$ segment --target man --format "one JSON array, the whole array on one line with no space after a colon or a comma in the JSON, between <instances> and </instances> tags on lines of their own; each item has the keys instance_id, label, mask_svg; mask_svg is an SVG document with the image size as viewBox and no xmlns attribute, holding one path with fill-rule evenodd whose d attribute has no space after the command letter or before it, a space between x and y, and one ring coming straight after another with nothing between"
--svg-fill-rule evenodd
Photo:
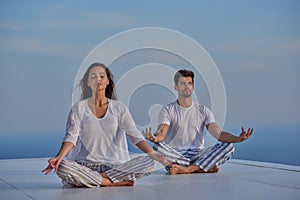
<instances>
[{"instance_id":1,"label":"man","mask_svg":"<svg viewBox=\"0 0 300 200\"><path fill-rule=\"evenodd\" d=\"M233 155L234 149L232 143L241 142L248 139L253 134L253 129L248 128L247 133L242 126L240 135L236 136L230 133L223 131L216 123L212 112L207 107L193 101L192 96L194 88L194 73L189 70L180 70L174 75L175 89L178 93L178 99L174 102L164 106L160 112L158 117L159 125L157 130L153 135L151 127L142 132L146 138L152 142L155 143L153 148L166 155L166 159L174 164L172 164L166 168L171 175L193 173L213 173L219 170L218 166L228 160ZM211 147L204 148L204 130L205 126L211 135L220 142Z\"/></svg>"}]
</instances>

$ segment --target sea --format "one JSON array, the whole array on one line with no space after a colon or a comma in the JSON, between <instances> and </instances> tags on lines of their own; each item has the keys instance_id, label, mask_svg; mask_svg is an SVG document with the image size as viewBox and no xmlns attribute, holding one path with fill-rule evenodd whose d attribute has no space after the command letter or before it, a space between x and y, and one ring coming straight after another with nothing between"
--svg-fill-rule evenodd
<instances>
[{"instance_id":1,"label":"sea","mask_svg":"<svg viewBox=\"0 0 300 200\"><path fill-rule=\"evenodd\" d=\"M298 144L300 140L300 126L290 126L286 127L256 127L254 133L249 140L235 144L235 152L232 158L275 163L300 166L300 145ZM0 137L0 159L13 159L36 158L46 158L55 156L59 149L65 133L25 133L21 134L13 134L9 135L5 134ZM129 143L129 152L139 153L140 151L134 147Z\"/></svg>"}]
</instances>

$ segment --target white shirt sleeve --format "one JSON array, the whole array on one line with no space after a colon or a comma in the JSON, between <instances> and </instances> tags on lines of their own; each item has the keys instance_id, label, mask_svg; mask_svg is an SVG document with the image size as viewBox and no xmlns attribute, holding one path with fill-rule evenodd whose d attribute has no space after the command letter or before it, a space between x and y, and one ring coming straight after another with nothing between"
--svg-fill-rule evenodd
<instances>
[{"instance_id":1,"label":"white shirt sleeve","mask_svg":"<svg viewBox=\"0 0 300 200\"><path fill-rule=\"evenodd\" d=\"M159 113L158 118L158 125L163 124L171 125L170 124L171 120L170 115L168 111L167 107L163 107Z\"/></svg>"},{"instance_id":2,"label":"white shirt sleeve","mask_svg":"<svg viewBox=\"0 0 300 200\"><path fill-rule=\"evenodd\" d=\"M66 127L66 132L65 136L63 140L63 142L70 142L74 144L75 147L79 136L80 130L81 132L81 127L80 123L81 123L79 118L77 109L74 106L69 113L69 114Z\"/></svg>"},{"instance_id":3,"label":"white shirt sleeve","mask_svg":"<svg viewBox=\"0 0 300 200\"><path fill-rule=\"evenodd\" d=\"M210 123L215 122L215 120L214 116L212 112L208 107L204 106L204 116L205 114L204 124L207 125Z\"/></svg>"},{"instance_id":4,"label":"white shirt sleeve","mask_svg":"<svg viewBox=\"0 0 300 200\"><path fill-rule=\"evenodd\" d=\"M141 141L145 140L141 133L139 133L138 129L137 129L134 121L127 107L124 105L121 113L120 114L119 126L121 130L123 130L129 138L132 143L135 144L139 143Z\"/></svg>"}]
</instances>

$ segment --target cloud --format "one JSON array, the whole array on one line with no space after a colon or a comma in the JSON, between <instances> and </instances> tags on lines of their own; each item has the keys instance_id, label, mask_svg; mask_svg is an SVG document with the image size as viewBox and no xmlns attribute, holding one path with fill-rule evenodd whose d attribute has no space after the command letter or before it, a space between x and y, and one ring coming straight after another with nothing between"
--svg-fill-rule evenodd
<instances>
[{"instance_id":1,"label":"cloud","mask_svg":"<svg viewBox=\"0 0 300 200\"><path fill-rule=\"evenodd\" d=\"M69 45L61 43L54 43L46 40L21 37L6 37L0 36L0 49L6 51L15 51L28 53L41 54L45 54L53 56L57 56L61 57L62 56L72 58L78 58L78 56L83 56L85 52L85 48L80 47L76 47L76 45ZM76 51L73 50L76 49Z\"/></svg>"},{"instance_id":2,"label":"cloud","mask_svg":"<svg viewBox=\"0 0 300 200\"><path fill-rule=\"evenodd\" d=\"M93 12L81 11L76 8L70 8L63 4L61 5L52 5L44 9L44 7L39 7L31 13L27 13L29 16L17 15L18 21L13 18L7 18L0 23L0 30L2 31L0 37L0 50L10 50L33 53L39 53L71 57L82 57L91 50L94 46L90 46L87 42L83 43L86 39L81 37L86 37L93 38L95 33L97 34L100 42L108 37L102 38L108 31L110 35L112 30L121 30L130 27L134 27L140 24L137 19L123 14L99 11L100 12ZM34 18L36 20L27 20L30 18ZM21 18L26 20L21 20Z\"/></svg>"},{"instance_id":3,"label":"cloud","mask_svg":"<svg viewBox=\"0 0 300 200\"><path fill-rule=\"evenodd\" d=\"M273 56L284 55L290 55L299 54L300 52L300 37L287 37L289 36L281 37L280 38L269 36L271 37L266 38L262 37L250 38L242 38L236 41L231 43L223 44L223 50L230 51L228 52L239 53L237 52L255 55Z\"/></svg>"},{"instance_id":4,"label":"cloud","mask_svg":"<svg viewBox=\"0 0 300 200\"><path fill-rule=\"evenodd\" d=\"M118 13L109 13L101 12L97 13L83 12L79 12L75 15L66 15L66 13L61 11L62 8L56 8L49 11L43 15L42 19L44 22L40 24L44 29L49 30L65 29L74 28L80 31L84 31L86 28L88 31L97 30L109 30L118 28L118 29L122 28L133 27L137 26L141 24L136 18L127 15L123 15Z\"/></svg>"},{"instance_id":5,"label":"cloud","mask_svg":"<svg viewBox=\"0 0 300 200\"><path fill-rule=\"evenodd\" d=\"M24 29L24 27L22 25L18 24L3 22L1 22L0 25L0 30L15 31L19 31Z\"/></svg>"},{"instance_id":6,"label":"cloud","mask_svg":"<svg viewBox=\"0 0 300 200\"><path fill-rule=\"evenodd\" d=\"M283 37L279 38L271 36L267 38L263 37L245 37L217 44L210 48L211 52L218 54L222 58L226 59L226 65L230 68L240 68L250 70L268 70L276 68L281 68L284 63L286 67L293 67L297 62L299 65L298 56L300 53L300 37ZM295 63L293 64L287 65L287 63Z\"/></svg>"}]
</instances>

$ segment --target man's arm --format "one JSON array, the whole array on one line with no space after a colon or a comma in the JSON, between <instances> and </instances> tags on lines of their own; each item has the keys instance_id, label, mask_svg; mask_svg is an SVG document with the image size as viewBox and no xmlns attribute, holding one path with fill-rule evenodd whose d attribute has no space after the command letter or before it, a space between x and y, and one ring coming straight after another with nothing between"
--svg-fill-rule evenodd
<instances>
[{"instance_id":1,"label":"man's arm","mask_svg":"<svg viewBox=\"0 0 300 200\"><path fill-rule=\"evenodd\" d=\"M211 135L219 141L223 142L234 143L241 142L248 139L252 134L254 130L252 127L252 129L248 128L247 133L244 128L243 126L241 129L242 131L239 136L236 136L230 133L224 131L220 129L220 127L214 122L207 124L206 127L207 129Z\"/></svg>"},{"instance_id":2,"label":"man's arm","mask_svg":"<svg viewBox=\"0 0 300 200\"><path fill-rule=\"evenodd\" d=\"M152 132L152 128L150 126L149 131L147 127L145 131L143 129L143 134L146 138L152 142L157 143L155 142L160 142L164 141L165 138L169 127L169 125L165 124L160 124L158 127L157 131L153 134Z\"/></svg>"}]
</instances>

